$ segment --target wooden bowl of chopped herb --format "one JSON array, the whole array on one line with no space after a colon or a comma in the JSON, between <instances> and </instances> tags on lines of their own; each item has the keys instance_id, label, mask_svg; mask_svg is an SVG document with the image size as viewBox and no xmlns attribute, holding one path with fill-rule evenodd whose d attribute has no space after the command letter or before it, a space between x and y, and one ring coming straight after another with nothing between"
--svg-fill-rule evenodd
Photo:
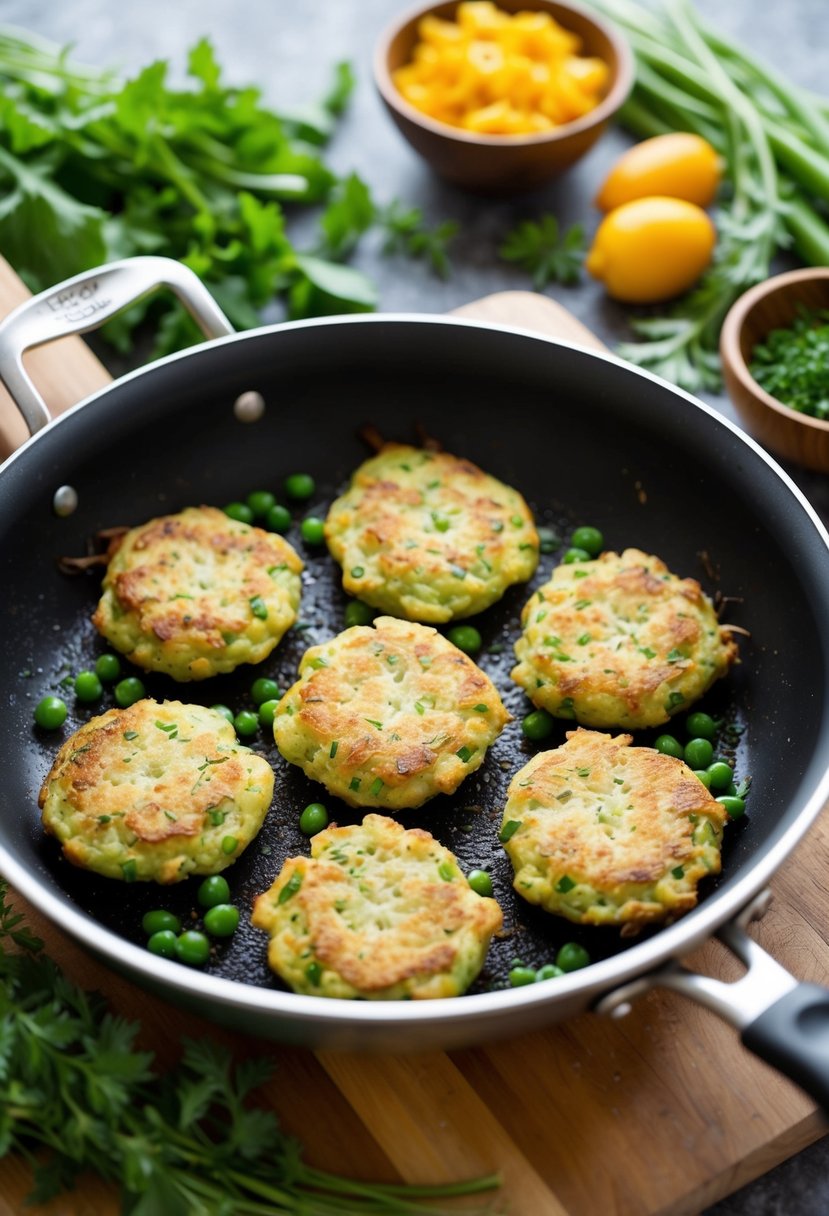
<instances>
[{"instance_id":1,"label":"wooden bowl of chopped herb","mask_svg":"<svg viewBox=\"0 0 829 1216\"><path fill-rule=\"evenodd\" d=\"M796 270L772 277L740 296L727 315L721 331L720 348L725 384L746 429L765 446L781 457L812 469L829 472L829 266Z\"/></svg>"}]
</instances>

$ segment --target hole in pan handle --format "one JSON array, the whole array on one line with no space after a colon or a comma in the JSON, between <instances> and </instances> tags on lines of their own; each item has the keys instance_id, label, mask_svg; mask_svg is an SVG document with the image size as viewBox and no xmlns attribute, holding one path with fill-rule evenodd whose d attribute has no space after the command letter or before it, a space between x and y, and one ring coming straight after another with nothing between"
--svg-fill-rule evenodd
<instances>
[{"instance_id":1,"label":"hole in pan handle","mask_svg":"<svg viewBox=\"0 0 829 1216\"><path fill-rule=\"evenodd\" d=\"M597 1012L617 1017L629 1011L631 1000L654 987L666 987L704 1005L739 1029L743 1045L799 1085L829 1116L829 990L816 984L798 981L745 932L747 923L767 907L771 893L765 890L737 919L722 926L717 935L747 968L746 973L732 983L693 973L675 961L608 994L595 1005Z\"/></svg>"},{"instance_id":2,"label":"hole in pan handle","mask_svg":"<svg viewBox=\"0 0 829 1216\"><path fill-rule=\"evenodd\" d=\"M196 274L181 263L162 257L146 256L123 260L81 273L33 297L17 308L0 324L0 378L21 412L32 435L50 421L48 408L24 369L22 356L25 351L69 335L86 333L97 328L129 306L160 288L171 290L186 308L208 338L224 336L234 332L230 323Z\"/></svg>"}]
</instances>

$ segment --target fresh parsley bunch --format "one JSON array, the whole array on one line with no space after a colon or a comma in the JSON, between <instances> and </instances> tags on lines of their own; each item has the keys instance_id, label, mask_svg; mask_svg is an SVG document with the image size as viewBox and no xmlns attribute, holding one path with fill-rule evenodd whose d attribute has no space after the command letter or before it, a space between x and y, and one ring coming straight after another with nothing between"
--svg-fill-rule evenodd
<instances>
[{"instance_id":1,"label":"fresh parsley bunch","mask_svg":"<svg viewBox=\"0 0 829 1216\"><path fill-rule=\"evenodd\" d=\"M30 1163L35 1178L31 1201L42 1203L72 1187L79 1174L92 1171L121 1190L122 1211L130 1216L262 1216L302 1212L303 1216L413 1216L446 1212L420 1200L475 1194L498 1185L493 1176L436 1188L359 1183L325 1173L304 1164L299 1144L282 1133L273 1113L249 1104L250 1093L270 1078L271 1062L256 1057L234 1065L227 1052L209 1040L186 1041L179 1066L163 1077L154 1072L151 1055L134 1049L138 1025L113 1015L101 997L79 989L65 977L8 904L6 884L0 881L0 1157L17 1152Z\"/></svg>"},{"instance_id":2,"label":"fresh parsley bunch","mask_svg":"<svg viewBox=\"0 0 829 1216\"><path fill-rule=\"evenodd\" d=\"M321 154L348 102L355 81L348 63L336 65L332 86L321 102L291 114L279 114L264 106L259 88L227 85L210 42L202 38L188 54L189 88L171 88L167 62L153 62L129 80L72 63L59 47L21 31L0 27L0 250L33 291L113 259L154 252L183 261L202 278L237 329L258 325L261 308L278 298L290 318L374 309L378 300L374 283L343 262L369 228L376 227L407 254L428 257L439 274L447 271L445 249L455 226L426 227L420 211L407 212L407 227L401 240L399 207L381 208L359 177L339 179L325 164ZM318 239L311 249L297 250L288 234L283 204L323 206ZM185 345L198 334L178 304L152 305L164 314L159 353ZM125 352L149 305L135 306L107 327L107 337Z\"/></svg>"}]
</instances>

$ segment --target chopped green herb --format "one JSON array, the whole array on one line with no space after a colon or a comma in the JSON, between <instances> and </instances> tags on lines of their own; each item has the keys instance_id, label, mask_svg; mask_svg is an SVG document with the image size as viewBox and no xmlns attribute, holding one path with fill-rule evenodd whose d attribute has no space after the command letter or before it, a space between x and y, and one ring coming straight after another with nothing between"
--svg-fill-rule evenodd
<instances>
[{"instance_id":1,"label":"chopped green herb","mask_svg":"<svg viewBox=\"0 0 829 1216\"><path fill-rule=\"evenodd\" d=\"M556 884L555 890L561 894L565 894L572 890L577 884L572 878L565 874L561 878Z\"/></svg>"},{"instance_id":2,"label":"chopped green herb","mask_svg":"<svg viewBox=\"0 0 829 1216\"><path fill-rule=\"evenodd\" d=\"M502 827L499 834L499 839L501 843L506 843L517 831L521 826L521 821L511 820L505 823Z\"/></svg>"},{"instance_id":3,"label":"chopped green herb","mask_svg":"<svg viewBox=\"0 0 829 1216\"><path fill-rule=\"evenodd\" d=\"M464 745L455 753L465 764L469 761L474 753L477 751L477 747L469 747Z\"/></svg>"},{"instance_id":4,"label":"chopped green herb","mask_svg":"<svg viewBox=\"0 0 829 1216\"><path fill-rule=\"evenodd\" d=\"M329 759L334 759L337 753L338 747L338 741L333 741L330 746L329 755Z\"/></svg>"},{"instance_id":5,"label":"chopped green herb","mask_svg":"<svg viewBox=\"0 0 829 1216\"><path fill-rule=\"evenodd\" d=\"M298 892L302 884L302 874L295 870L285 884L280 890L277 899L277 903L281 905L287 902Z\"/></svg>"},{"instance_id":6,"label":"chopped green herb","mask_svg":"<svg viewBox=\"0 0 829 1216\"><path fill-rule=\"evenodd\" d=\"M384 785L383 780L379 777L377 777L372 784L370 788L370 793L373 797L377 797L380 793Z\"/></svg>"}]
</instances>

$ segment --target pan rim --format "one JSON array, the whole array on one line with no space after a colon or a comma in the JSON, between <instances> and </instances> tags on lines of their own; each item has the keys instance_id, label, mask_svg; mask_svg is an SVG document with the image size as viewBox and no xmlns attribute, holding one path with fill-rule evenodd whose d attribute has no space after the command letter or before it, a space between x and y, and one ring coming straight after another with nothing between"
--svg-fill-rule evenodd
<instances>
[{"instance_id":1,"label":"pan rim","mask_svg":"<svg viewBox=\"0 0 829 1216\"><path fill-rule=\"evenodd\" d=\"M828 769L780 838L764 855L754 858L742 878L707 897L695 910L650 938L578 972L559 977L555 984L500 990L422 1002L349 1002L261 987L185 969L179 964L156 957L112 932L65 899L47 889L0 844L0 873L37 909L115 969L142 976L146 982L197 1000L210 999L220 1006L244 1012L309 1019L318 1026L355 1027L374 1024L406 1026L506 1017L519 1006L551 1006L579 997L585 1007L597 996L698 948L757 895L805 835L829 799ZM791 495L829 554L829 534L810 502L787 472L760 445L714 407L651 372L624 361L615 354L543 334L529 328L455 316L398 312L348 315L282 322L234 334L176 353L128 373L69 408L25 442L0 467L1 476L32 447L79 412L127 384L215 347L263 338L288 331L344 325L414 324L500 332L579 352L661 386L703 412L755 454Z\"/></svg>"}]
</instances>

